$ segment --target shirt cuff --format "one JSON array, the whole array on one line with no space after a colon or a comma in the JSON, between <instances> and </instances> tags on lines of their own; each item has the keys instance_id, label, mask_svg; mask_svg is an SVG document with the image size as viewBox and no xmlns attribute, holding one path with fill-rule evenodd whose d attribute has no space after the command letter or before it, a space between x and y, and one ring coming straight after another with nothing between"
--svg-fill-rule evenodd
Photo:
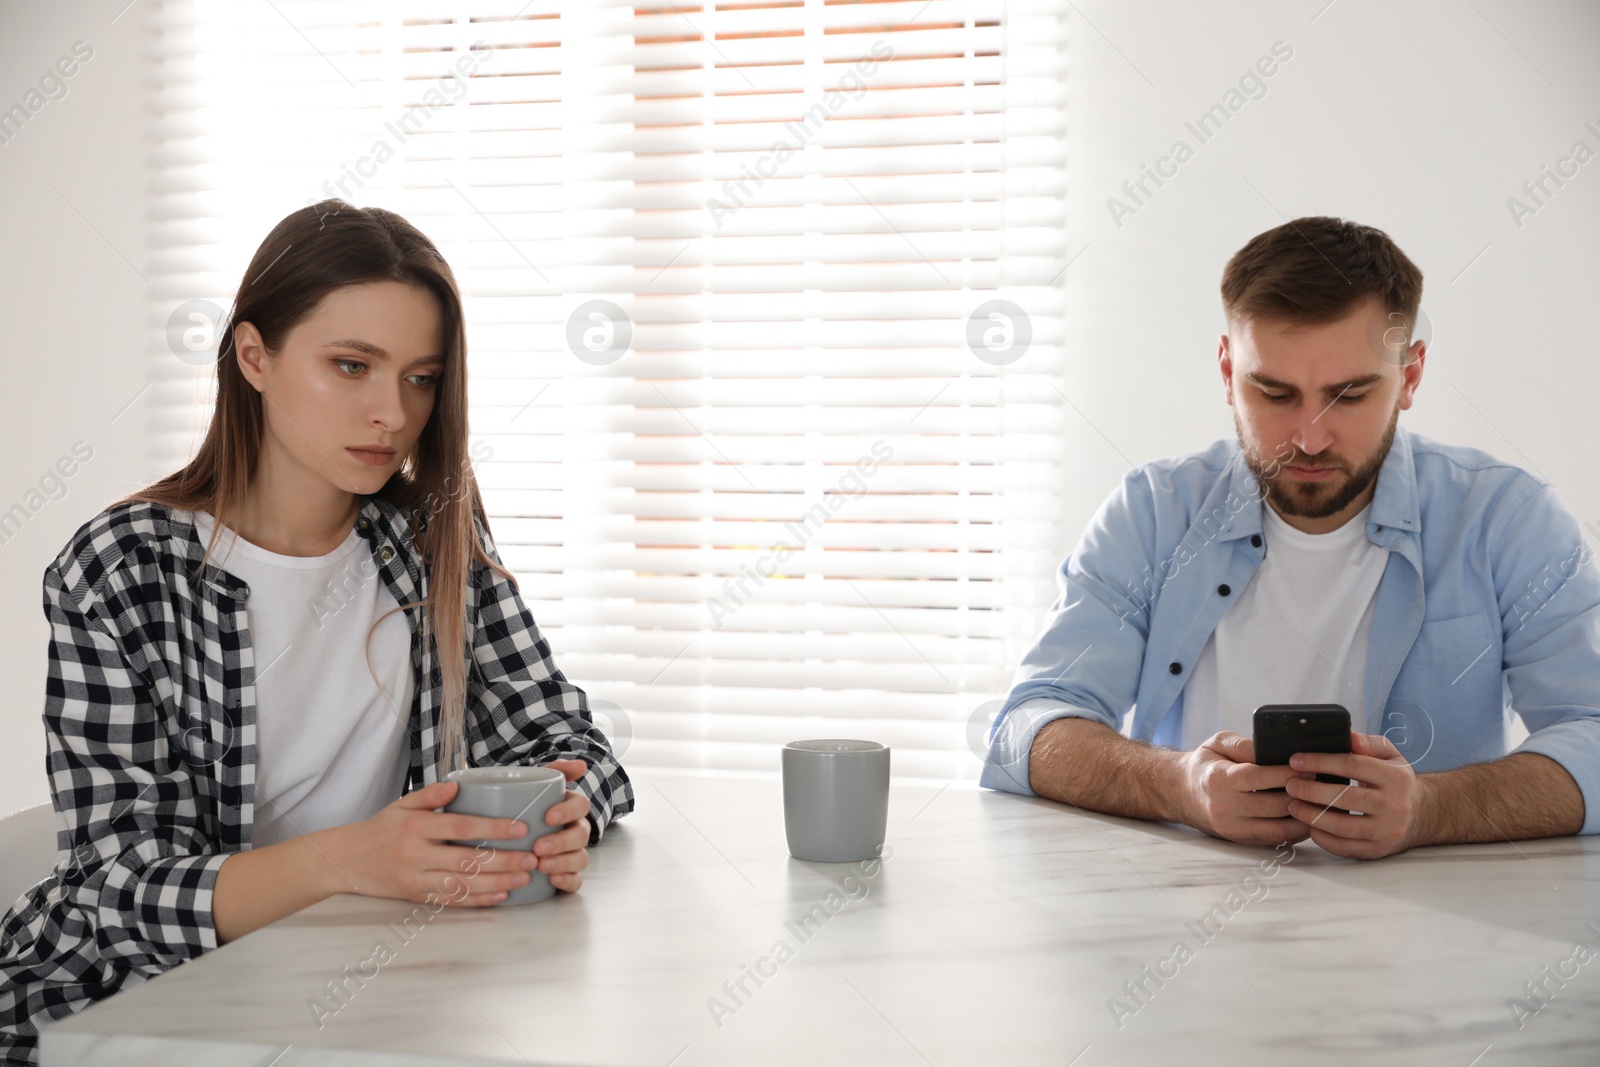
<instances>
[{"instance_id":1,"label":"shirt cuff","mask_svg":"<svg viewBox=\"0 0 1600 1067\"><path fill-rule=\"evenodd\" d=\"M996 721L979 781L980 786L1031 796L1037 795L1029 783L1031 747L1040 729L1056 719L1072 717L1104 722L1104 715L1045 697L1034 697L1013 707Z\"/></svg>"},{"instance_id":2,"label":"shirt cuff","mask_svg":"<svg viewBox=\"0 0 1600 1067\"><path fill-rule=\"evenodd\" d=\"M110 935L115 955L141 957L150 964L139 969L149 977L218 947L213 914L213 892L220 868L232 853L205 853L201 854L162 857L145 865L131 882L117 885L116 880L124 869L115 865L102 890L102 911L115 886L121 918L133 920L128 927Z\"/></svg>"}]
</instances>

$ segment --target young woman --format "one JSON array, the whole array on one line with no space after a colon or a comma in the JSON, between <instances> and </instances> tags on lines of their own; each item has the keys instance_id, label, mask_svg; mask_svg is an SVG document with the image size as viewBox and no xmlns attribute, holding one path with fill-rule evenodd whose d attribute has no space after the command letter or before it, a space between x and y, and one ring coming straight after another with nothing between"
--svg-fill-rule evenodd
<instances>
[{"instance_id":1,"label":"young woman","mask_svg":"<svg viewBox=\"0 0 1600 1067\"><path fill-rule=\"evenodd\" d=\"M561 891L577 891L590 844L633 805L632 785L589 715L585 693L564 679L492 543L468 453L465 337L459 291L437 248L397 214L331 200L291 213L255 252L222 335L216 409L200 451L188 466L101 513L78 531L44 575L51 657L44 716L60 859L0 922L0 1062L36 1064L38 1027L338 892L462 906L493 905L538 866ZM518 836L525 830L510 821L436 812L456 794L444 775L454 767L544 763L562 770L573 787L551 812L536 854L450 845L448 840Z\"/></svg>"}]
</instances>

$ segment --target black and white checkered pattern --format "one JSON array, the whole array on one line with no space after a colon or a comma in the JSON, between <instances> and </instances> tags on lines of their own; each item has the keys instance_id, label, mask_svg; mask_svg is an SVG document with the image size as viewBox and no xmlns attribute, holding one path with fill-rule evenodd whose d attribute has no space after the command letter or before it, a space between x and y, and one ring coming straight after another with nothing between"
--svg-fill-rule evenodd
<instances>
[{"instance_id":1,"label":"black and white checkered pattern","mask_svg":"<svg viewBox=\"0 0 1600 1067\"><path fill-rule=\"evenodd\" d=\"M249 586L211 563L199 573L204 549L189 513L144 503L112 507L79 529L44 575L44 608L51 627L45 709L48 773L59 827L57 866L0 920L0 1062L37 1064L37 1024L61 1018L216 947L211 898L219 867L230 853L251 848L256 756L255 661L245 620ZM611 821L633 809L633 789L603 733L591 722L586 695L555 668L549 647L513 586L487 567L474 566L467 622L473 635L466 734L469 766L537 764L560 758L582 758L590 770L570 785L592 801L591 845ZM422 607L405 609L412 624L413 697L407 793L436 780L442 684L435 641L421 637ZM427 577L404 517L390 504L366 499L355 523L388 590L401 605L427 596ZM479 527L485 550L500 561L485 529Z\"/></svg>"}]
</instances>

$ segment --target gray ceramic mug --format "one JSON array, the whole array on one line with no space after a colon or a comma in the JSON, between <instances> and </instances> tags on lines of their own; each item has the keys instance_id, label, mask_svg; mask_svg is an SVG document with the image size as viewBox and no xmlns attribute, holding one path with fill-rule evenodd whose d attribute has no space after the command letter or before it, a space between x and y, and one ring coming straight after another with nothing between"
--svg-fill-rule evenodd
<instances>
[{"instance_id":1,"label":"gray ceramic mug","mask_svg":"<svg viewBox=\"0 0 1600 1067\"><path fill-rule=\"evenodd\" d=\"M447 779L459 783L456 795L443 809L448 812L511 819L527 824L528 832L519 838L458 840L448 843L471 847L483 846L503 851L530 851L537 839L560 829L546 825L546 816L551 807L563 800L566 792L566 779L562 772L551 767L505 766L469 768L449 772ZM530 883L509 890L507 899L491 906L514 905L539 901L552 897L556 892L545 872L529 870Z\"/></svg>"},{"instance_id":2,"label":"gray ceramic mug","mask_svg":"<svg viewBox=\"0 0 1600 1067\"><path fill-rule=\"evenodd\" d=\"M890 749L878 742L847 739L817 739L789 742L782 751L782 779L786 836L790 854L798 859L821 862L856 862L878 857L885 841L890 767Z\"/></svg>"}]
</instances>

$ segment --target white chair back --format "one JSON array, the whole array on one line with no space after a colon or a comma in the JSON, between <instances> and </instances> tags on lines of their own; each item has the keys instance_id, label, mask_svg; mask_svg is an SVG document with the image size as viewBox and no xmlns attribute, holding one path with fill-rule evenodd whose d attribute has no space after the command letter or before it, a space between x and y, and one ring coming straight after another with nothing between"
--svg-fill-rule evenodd
<instances>
[{"instance_id":1,"label":"white chair back","mask_svg":"<svg viewBox=\"0 0 1600 1067\"><path fill-rule=\"evenodd\" d=\"M0 914L4 913L30 888L51 871L57 859L56 820L52 805L44 803L20 811L0 820Z\"/></svg>"}]
</instances>

